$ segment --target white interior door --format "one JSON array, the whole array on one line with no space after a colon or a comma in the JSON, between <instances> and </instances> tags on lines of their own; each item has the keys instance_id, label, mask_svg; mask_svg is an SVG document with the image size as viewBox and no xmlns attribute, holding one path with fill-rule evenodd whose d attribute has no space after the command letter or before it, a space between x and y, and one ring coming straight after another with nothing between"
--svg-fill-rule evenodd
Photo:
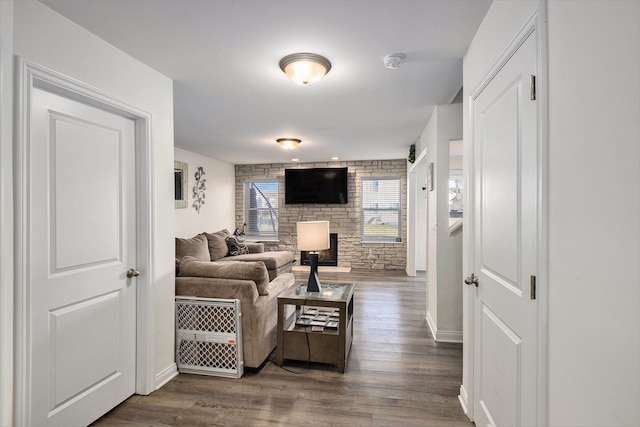
<instances>
[{"instance_id":1,"label":"white interior door","mask_svg":"<svg viewBox=\"0 0 640 427\"><path fill-rule=\"evenodd\" d=\"M99 417L135 392L136 321L135 278L127 278L127 270L135 267L136 244L135 167L135 126L132 120L39 88L33 88L30 102L27 193L28 201L28 236L27 265L28 279L27 334L28 338L27 385L29 425L85 425Z\"/></svg>"},{"instance_id":2,"label":"white interior door","mask_svg":"<svg viewBox=\"0 0 640 427\"><path fill-rule=\"evenodd\" d=\"M530 76L536 74L536 39L534 31L523 43L505 65L473 101L474 186L475 204L474 208L473 261L477 282L474 304L474 417L475 425L519 426L536 424L537 308L530 291L531 276L536 276L537 256L537 173L537 144L536 103L530 99Z\"/></svg>"}]
</instances>

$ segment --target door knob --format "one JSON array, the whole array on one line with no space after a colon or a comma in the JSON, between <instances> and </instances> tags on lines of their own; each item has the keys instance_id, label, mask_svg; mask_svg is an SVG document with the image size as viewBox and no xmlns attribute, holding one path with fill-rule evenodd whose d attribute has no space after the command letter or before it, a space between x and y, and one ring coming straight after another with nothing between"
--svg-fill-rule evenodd
<instances>
[{"instance_id":1,"label":"door knob","mask_svg":"<svg viewBox=\"0 0 640 427\"><path fill-rule=\"evenodd\" d=\"M478 277L473 273L468 277L464 279L465 284L470 285L474 284L477 288L478 286Z\"/></svg>"},{"instance_id":2,"label":"door knob","mask_svg":"<svg viewBox=\"0 0 640 427\"><path fill-rule=\"evenodd\" d=\"M126 274L127 278L131 278L136 277L140 275L140 272L132 268L131 268L129 269L128 269Z\"/></svg>"}]
</instances>

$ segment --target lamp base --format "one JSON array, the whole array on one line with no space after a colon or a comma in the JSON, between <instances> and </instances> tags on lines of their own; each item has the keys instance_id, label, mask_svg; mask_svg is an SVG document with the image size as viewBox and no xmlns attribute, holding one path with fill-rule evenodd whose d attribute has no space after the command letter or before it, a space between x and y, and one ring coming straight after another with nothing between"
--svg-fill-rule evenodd
<instances>
[{"instance_id":1,"label":"lamp base","mask_svg":"<svg viewBox=\"0 0 640 427\"><path fill-rule=\"evenodd\" d=\"M318 264L318 253L313 251L310 255L310 273L307 286L307 292L320 292L321 286L319 279L317 270Z\"/></svg>"}]
</instances>

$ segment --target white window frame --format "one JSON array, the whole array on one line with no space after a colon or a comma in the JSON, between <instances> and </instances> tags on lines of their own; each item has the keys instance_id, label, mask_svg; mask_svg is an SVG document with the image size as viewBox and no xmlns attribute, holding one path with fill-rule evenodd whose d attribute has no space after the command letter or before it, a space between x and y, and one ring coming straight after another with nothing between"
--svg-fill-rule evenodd
<instances>
[{"instance_id":1,"label":"white window frame","mask_svg":"<svg viewBox=\"0 0 640 427\"><path fill-rule=\"evenodd\" d=\"M395 243L400 241L402 234L402 181L400 176L387 176L385 177L365 177L361 178L360 191L361 191L360 198L361 204L360 208L361 228L361 241L367 243ZM379 185L375 185L375 189L373 192L379 191L380 186L380 182L385 180L389 181L393 180L398 182L398 199L392 203L398 207L381 208L377 207L380 202L376 203L376 207L368 208L364 206L365 194L364 186L367 181L374 181ZM376 210L386 212L397 212L397 236L377 236L365 235L365 212L370 210Z\"/></svg>"}]
</instances>

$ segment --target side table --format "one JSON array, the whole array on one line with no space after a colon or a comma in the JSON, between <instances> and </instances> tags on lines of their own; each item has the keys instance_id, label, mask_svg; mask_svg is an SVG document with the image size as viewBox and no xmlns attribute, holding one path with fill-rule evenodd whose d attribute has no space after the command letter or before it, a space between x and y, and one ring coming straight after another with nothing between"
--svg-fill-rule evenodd
<instances>
[{"instance_id":1,"label":"side table","mask_svg":"<svg viewBox=\"0 0 640 427\"><path fill-rule=\"evenodd\" d=\"M307 283L301 283L292 287L278 297L277 348L276 359L277 365L282 365L286 359L292 360L316 362L337 365L339 372L344 373L346 362L353 338L353 307L354 285L342 283L338 284L323 284L320 292L306 292ZM292 311L286 309L286 305L294 305L295 309L292 315L284 316Z\"/></svg>"}]
</instances>

